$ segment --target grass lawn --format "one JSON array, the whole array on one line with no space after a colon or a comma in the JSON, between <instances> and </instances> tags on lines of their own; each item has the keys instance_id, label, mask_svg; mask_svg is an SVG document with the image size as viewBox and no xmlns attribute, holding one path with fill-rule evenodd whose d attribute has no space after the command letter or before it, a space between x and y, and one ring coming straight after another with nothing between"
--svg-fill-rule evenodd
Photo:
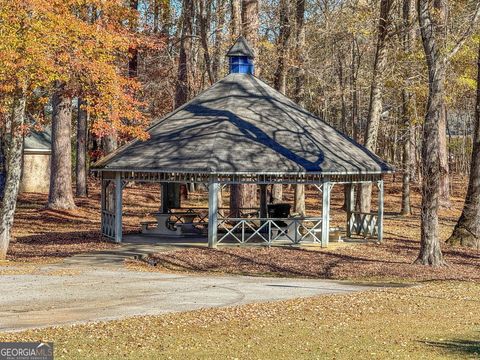
<instances>
[{"instance_id":1,"label":"grass lawn","mask_svg":"<svg viewBox=\"0 0 480 360\"><path fill-rule=\"evenodd\" d=\"M438 359L459 358L472 359L480 357L480 284L475 282L445 281L424 283L411 288L397 288L342 295L335 295L285 301L197 311L153 317L140 317L102 323L35 330L18 333L0 334L0 341L26 340L55 342L55 358L78 359L236 359L333 359Z\"/></svg>"}]
</instances>

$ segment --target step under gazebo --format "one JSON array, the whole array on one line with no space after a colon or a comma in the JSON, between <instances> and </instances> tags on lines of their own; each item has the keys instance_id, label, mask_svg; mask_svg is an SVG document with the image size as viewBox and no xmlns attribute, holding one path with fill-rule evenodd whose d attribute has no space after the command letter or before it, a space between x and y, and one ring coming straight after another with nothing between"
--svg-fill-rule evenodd
<instances>
[{"instance_id":1,"label":"step under gazebo","mask_svg":"<svg viewBox=\"0 0 480 360\"><path fill-rule=\"evenodd\" d=\"M102 234L118 242L122 242L122 188L127 181L163 183L164 190L178 183L205 183L208 187L208 245L214 247L228 236L232 236L242 244L256 237L269 244L278 239L286 239L298 244L307 239L328 246L330 226L330 194L334 184L345 184L347 188L347 235L356 234L370 235L382 240L383 213L383 179L385 174L393 172L393 168L373 153L327 124L254 76L253 53L245 39L241 36L228 52L230 71L228 75L190 101L156 122L147 130L150 137L147 141L134 140L97 162L92 169L102 174ZM317 218L293 217L274 219L267 216L265 189L268 184L313 184L322 192L322 216ZM219 222L218 193L221 187L233 184L256 184L260 186L260 216L255 218L229 217L222 216ZM378 187L378 212L362 213L354 210L354 183L375 183ZM167 203L168 191L163 191L162 211L169 213Z\"/></svg>"}]
</instances>

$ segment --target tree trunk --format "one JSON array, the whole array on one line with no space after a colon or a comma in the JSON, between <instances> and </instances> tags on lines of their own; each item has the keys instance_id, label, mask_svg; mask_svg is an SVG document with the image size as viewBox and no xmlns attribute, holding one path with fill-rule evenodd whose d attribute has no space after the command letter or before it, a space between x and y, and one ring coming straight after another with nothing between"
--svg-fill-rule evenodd
<instances>
[{"instance_id":1,"label":"tree trunk","mask_svg":"<svg viewBox=\"0 0 480 360\"><path fill-rule=\"evenodd\" d=\"M131 78L137 77L138 73L138 51L137 47L130 47L129 50L128 74ZM138 11L139 0L130 0L130 8L131 10ZM136 18L135 20L133 20L129 27L132 32L136 32L137 30L137 24L138 22Z\"/></svg>"},{"instance_id":2,"label":"tree trunk","mask_svg":"<svg viewBox=\"0 0 480 360\"><path fill-rule=\"evenodd\" d=\"M404 119L409 122L405 124L406 129L405 136L403 140L403 163L402 186L402 196L401 215L410 215L411 211L410 194L411 194L410 187L411 178L410 180L411 168L411 155L410 132L410 119ZM405 105L405 96L408 94L404 94L404 107Z\"/></svg>"},{"instance_id":3,"label":"tree trunk","mask_svg":"<svg viewBox=\"0 0 480 360\"><path fill-rule=\"evenodd\" d=\"M178 72L175 99L175 109L187 102L191 93L191 85L189 79L189 74L191 71L189 58L191 55L192 44L193 24L194 12L195 10L193 1L188 0L184 0L182 8L182 27L179 53L178 68Z\"/></svg>"},{"instance_id":4,"label":"tree trunk","mask_svg":"<svg viewBox=\"0 0 480 360\"><path fill-rule=\"evenodd\" d=\"M463 210L454 230L447 243L451 245L458 245L480 249L480 45L479 47L477 66L478 70L477 75L477 93L475 113L475 121L473 137L473 148L470 169L469 182Z\"/></svg>"},{"instance_id":5,"label":"tree trunk","mask_svg":"<svg viewBox=\"0 0 480 360\"><path fill-rule=\"evenodd\" d=\"M359 140L359 128L358 124L359 116L359 104L358 87L357 83L358 73L360 66L360 57L357 50L357 42L355 34L352 38L351 49L352 54L351 69L350 88L351 86L351 104L352 108L351 115L351 134L354 140L358 142Z\"/></svg>"},{"instance_id":6,"label":"tree trunk","mask_svg":"<svg viewBox=\"0 0 480 360\"><path fill-rule=\"evenodd\" d=\"M0 206L0 260L6 259L8 249L11 237L11 229L13 224L14 216L19 188L22 168L23 140L22 128L24 124L26 97L24 91L20 91L14 100L13 107L10 123L6 130L5 148L6 166L6 179L3 200Z\"/></svg>"},{"instance_id":7,"label":"tree trunk","mask_svg":"<svg viewBox=\"0 0 480 360\"><path fill-rule=\"evenodd\" d=\"M87 113L85 109L83 109L84 102L79 97L78 101L78 105L77 132L76 160L76 196L81 197L87 196L87 166L86 161L87 139Z\"/></svg>"},{"instance_id":8,"label":"tree trunk","mask_svg":"<svg viewBox=\"0 0 480 360\"><path fill-rule=\"evenodd\" d=\"M167 49L171 48L170 47L170 29L172 24L170 23L172 22L171 17L171 0L162 0L160 6L161 4L161 18L162 22L161 29L162 34L165 36L167 43Z\"/></svg>"},{"instance_id":9,"label":"tree trunk","mask_svg":"<svg viewBox=\"0 0 480 360\"><path fill-rule=\"evenodd\" d=\"M230 5L231 3L231 16L230 31L232 40L234 41L239 37L242 32L242 28L241 7L241 0L231 0Z\"/></svg>"},{"instance_id":10,"label":"tree trunk","mask_svg":"<svg viewBox=\"0 0 480 360\"><path fill-rule=\"evenodd\" d=\"M103 152L106 155L116 150L118 146L117 137L117 135L115 131L114 133L107 135L103 136L101 139L101 144Z\"/></svg>"},{"instance_id":11,"label":"tree trunk","mask_svg":"<svg viewBox=\"0 0 480 360\"><path fill-rule=\"evenodd\" d=\"M283 185L281 184L273 184L271 188L271 194L270 203L275 204L281 203L283 200Z\"/></svg>"},{"instance_id":12,"label":"tree trunk","mask_svg":"<svg viewBox=\"0 0 480 360\"><path fill-rule=\"evenodd\" d=\"M296 32L295 36L296 44L295 51L296 49L296 69L294 97L295 100L299 105L304 106L305 104L305 94L304 90L305 86L305 71L304 67L305 57L305 28L304 24L305 20L305 0L296 0Z\"/></svg>"},{"instance_id":13,"label":"tree trunk","mask_svg":"<svg viewBox=\"0 0 480 360\"><path fill-rule=\"evenodd\" d=\"M258 37L258 0L243 0L241 12L242 20L242 33L255 51L257 49ZM238 212L238 208L251 208L256 207L257 185L253 184L240 184L231 186L231 191L230 208L231 212ZM232 3L232 11L233 9L234 1Z\"/></svg>"},{"instance_id":14,"label":"tree trunk","mask_svg":"<svg viewBox=\"0 0 480 360\"><path fill-rule=\"evenodd\" d=\"M406 75L406 79L403 92L402 90L402 107L403 125L405 130L403 138L403 155L402 159L403 163L402 190L402 200L401 215L411 215L410 188L412 168L412 141L411 143L413 129L412 128L412 120L413 114L412 95L408 89L411 75L409 71ZM413 26L412 21L414 13L414 0L403 0L403 26L404 30L403 41L403 47L406 54L410 55L412 51L412 46L415 36L415 29Z\"/></svg>"},{"instance_id":15,"label":"tree trunk","mask_svg":"<svg viewBox=\"0 0 480 360\"><path fill-rule=\"evenodd\" d=\"M5 149L5 136L3 133L2 128L0 128L0 201L2 201L5 187L6 173L6 168Z\"/></svg>"},{"instance_id":16,"label":"tree trunk","mask_svg":"<svg viewBox=\"0 0 480 360\"><path fill-rule=\"evenodd\" d=\"M372 77L367 129L365 139L365 144L366 148L373 152L376 152L379 128L382 110L382 98L383 86L382 81L387 59L386 42L390 20L390 9L394 0L381 0L380 5L380 17L378 27L377 44L373 70L372 71ZM361 212L370 212L371 206L372 184L364 184L361 188Z\"/></svg>"},{"instance_id":17,"label":"tree trunk","mask_svg":"<svg viewBox=\"0 0 480 360\"><path fill-rule=\"evenodd\" d=\"M443 109L444 94L445 62L441 56L435 36L431 17L429 0L418 0L417 4L419 21L423 46L427 61L429 81L429 90L427 108L424 125L422 145L422 177L421 234L420 251L416 263L425 265L440 266L444 264L443 257L438 236L439 231L438 218L440 177L439 150L439 124Z\"/></svg>"},{"instance_id":18,"label":"tree trunk","mask_svg":"<svg viewBox=\"0 0 480 360\"><path fill-rule=\"evenodd\" d=\"M297 184L294 189L294 212L300 215L300 216L304 216L306 215L305 202L305 185L301 184Z\"/></svg>"},{"instance_id":19,"label":"tree trunk","mask_svg":"<svg viewBox=\"0 0 480 360\"><path fill-rule=\"evenodd\" d=\"M223 37L223 33L225 24L225 0L217 0L217 7L215 15L216 22L214 51L212 63L212 70L214 81L218 81L220 77L224 56L222 50L222 46L224 41Z\"/></svg>"},{"instance_id":20,"label":"tree trunk","mask_svg":"<svg viewBox=\"0 0 480 360\"><path fill-rule=\"evenodd\" d=\"M447 126L446 107L445 98L443 97L441 106L442 108L438 123L439 129L439 147L440 187L439 202L440 206L449 207L451 206L450 202L449 175L448 154L447 139L446 134ZM433 0L433 10L435 13L433 20L435 28L435 34L440 47L444 49L447 45L447 0ZM444 79L439 79L444 85L446 81L446 69L441 75Z\"/></svg>"},{"instance_id":21,"label":"tree trunk","mask_svg":"<svg viewBox=\"0 0 480 360\"><path fill-rule=\"evenodd\" d=\"M277 67L274 76L274 88L280 92L285 95L286 93L286 83L287 65L287 61L289 49L289 40L291 32L290 18L289 13L289 0L280 0L279 7L279 34L277 42L277 54L278 58L277 63Z\"/></svg>"},{"instance_id":22,"label":"tree trunk","mask_svg":"<svg viewBox=\"0 0 480 360\"><path fill-rule=\"evenodd\" d=\"M242 31L243 35L247 40L250 44L254 51L258 51L258 40L259 18L259 4L258 0L242 0L242 14L241 12L242 19Z\"/></svg>"},{"instance_id":23,"label":"tree trunk","mask_svg":"<svg viewBox=\"0 0 480 360\"><path fill-rule=\"evenodd\" d=\"M209 79L210 85L212 85L215 81L215 80L212 68L212 63L208 43L208 31L210 27L211 9L211 0L199 0L199 5L200 15L199 19L200 25L200 38L204 54L205 65Z\"/></svg>"},{"instance_id":24,"label":"tree trunk","mask_svg":"<svg viewBox=\"0 0 480 360\"><path fill-rule=\"evenodd\" d=\"M72 117L71 102L71 97L67 94L64 84L57 86L52 98L52 106L53 110L52 117L52 145L50 187L47 207L60 210L73 209L75 208L72 189L71 130L71 121Z\"/></svg>"},{"instance_id":25,"label":"tree trunk","mask_svg":"<svg viewBox=\"0 0 480 360\"><path fill-rule=\"evenodd\" d=\"M230 213L232 217L241 217L240 209L250 208L254 208L257 206L256 185L248 184L236 184L230 186Z\"/></svg>"},{"instance_id":26,"label":"tree trunk","mask_svg":"<svg viewBox=\"0 0 480 360\"><path fill-rule=\"evenodd\" d=\"M295 84L293 97L300 106L305 106L305 71L304 67L305 59L305 0L296 0L295 7L295 16L296 28L295 37L296 69ZM305 184L296 184L294 190L295 197L294 204L294 211L302 216L305 216Z\"/></svg>"},{"instance_id":27,"label":"tree trunk","mask_svg":"<svg viewBox=\"0 0 480 360\"><path fill-rule=\"evenodd\" d=\"M449 208L451 206L450 197L450 188L448 154L447 135L447 116L445 100L444 99L442 106L442 110L441 115L439 121L439 145L440 167L440 206ZM446 78L445 80L446 74L445 73L443 81L445 84Z\"/></svg>"},{"instance_id":28,"label":"tree trunk","mask_svg":"<svg viewBox=\"0 0 480 360\"><path fill-rule=\"evenodd\" d=\"M289 41L291 30L289 11L289 0L280 0L279 9L280 14L279 19L279 36L277 42L277 55L278 57L277 66L274 77L274 88L285 95L286 93L286 88L287 60L289 48ZM281 203L283 199L283 189L282 184L272 184L271 199L271 203Z\"/></svg>"}]
</instances>

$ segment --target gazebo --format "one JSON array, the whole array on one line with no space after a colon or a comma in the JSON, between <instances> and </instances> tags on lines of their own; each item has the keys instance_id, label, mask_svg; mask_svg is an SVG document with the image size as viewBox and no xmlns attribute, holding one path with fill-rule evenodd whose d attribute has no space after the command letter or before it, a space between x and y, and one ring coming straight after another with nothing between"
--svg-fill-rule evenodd
<instances>
[{"instance_id":1,"label":"gazebo","mask_svg":"<svg viewBox=\"0 0 480 360\"><path fill-rule=\"evenodd\" d=\"M255 240L269 245L278 240L300 243L306 241L316 242L324 246L328 246L330 227L330 193L335 184L346 184L347 235L357 234L382 239L383 213L383 174L394 172L391 166L364 147L335 129L259 79L254 76L254 54L245 39L240 37L227 54L229 58L229 74L193 99L157 121L147 130L150 137L147 141L134 140L97 162L93 169L102 175L102 234L118 242L122 242L122 190L126 181L162 183L162 212L169 214L168 195L177 188L179 183L203 183L208 185L208 220L205 219L209 246L215 247L229 237L241 243ZM273 218L267 214L266 187L270 184L313 184L322 194L322 217L295 217ZM258 184L260 189L260 211L257 217L225 216L218 212L218 193L221 187L234 184ZM354 210L354 184L373 183L379 187L377 212L363 213Z\"/></svg>"}]
</instances>

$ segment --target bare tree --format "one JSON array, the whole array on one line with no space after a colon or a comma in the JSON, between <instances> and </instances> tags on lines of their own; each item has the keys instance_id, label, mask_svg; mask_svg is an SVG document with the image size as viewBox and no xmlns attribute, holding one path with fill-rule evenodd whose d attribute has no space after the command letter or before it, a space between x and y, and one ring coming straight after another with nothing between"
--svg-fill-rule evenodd
<instances>
[{"instance_id":1,"label":"bare tree","mask_svg":"<svg viewBox=\"0 0 480 360\"><path fill-rule=\"evenodd\" d=\"M212 65L212 70L214 81L218 81L220 77L224 56L223 50L224 38L225 16L226 0L217 0L216 3L215 19L216 27L214 33L215 33L214 48L213 58Z\"/></svg>"},{"instance_id":2,"label":"bare tree","mask_svg":"<svg viewBox=\"0 0 480 360\"><path fill-rule=\"evenodd\" d=\"M231 16L230 29L231 37L234 41L235 40L241 35L242 31L242 16L241 14L242 4L241 0L230 0L231 6Z\"/></svg>"},{"instance_id":3,"label":"bare tree","mask_svg":"<svg viewBox=\"0 0 480 360\"><path fill-rule=\"evenodd\" d=\"M411 213L410 194L410 187L412 168L412 154L413 150L412 137L414 133L412 127L413 108L412 95L408 88L410 81L411 73L410 68L407 64L406 70L407 72L404 87L402 91L402 112L404 132L403 139L403 165L402 188L402 198L401 215L408 215ZM414 9L414 0L403 0L402 14L403 22L403 34L402 39L403 45L403 49L407 56L411 54L413 49L413 43L415 39L415 28L413 23Z\"/></svg>"},{"instance_id":4,"label":"bare tree","mask_svg":"<svg viewBox=\"0 0 480 360\"><path fill-rule=\"evenodd\" d=\"M210 25L212 1L210 0L199 0L199 18L200 38L203 50L204 56L205 65L209 79L210 85L214 83L215 79L214 74L212 68L212 64L209 47L208 36L209 29Z\"/></svg>"},{"instance_id":5,"label":"bare tree","mask_svg":"<svg viewBox=\"0 0 480 360\"><path fill-rule=\"evenodd\" d=\"M440 177L441 173L440 162L440 124L444 115L445 80L447 63L461 47L466 40L471 34L480 15L480 3L477 3L476 9L470 25L467 30L450 52L445 53L442 42L444 27L442 21L442 16L438 16L438 4L433 4L428 0L417 0L417 9L423 46L427 63L429 84L428 101L423 130L422 151L422 178L421 233L421 243L420 252L416 262L420 264L438 266L445 264L442 254L438 234L438 214L440 191Z\"/></svg>"},{"instance_id":6,"label":"bare tree","mask_svg":"<svg viewBox=\"0 0 480 360\"><path fill-rule=\"evenodd\" d=\"M180 44L178 66L178 72L175 97L175 107L177 108L187 102L191 94L191 85L189 80L191 71L190 66L190 59L192 47L193 21L195 14L194 2L189 0L184 0L182 10L182 19Z\"/></svg>"},{"instance_id":7,"label":"bare tree","mask_svg":"<svg viewBox=\"0 0 480 360\"><path fill-rule=\"evenodd\" d=\"M284 94L286 94L286 85L287 63L289 48L289 41L291 33L290 14L290 0L280 0L279 7L279 35L277 41L277 57L278 57L276 70L274 76L274 88Z\"/></svg>"},{"instance_id":8,"label":"bare tree","mask_svg":"<svg viewBox=\"0 0 480 360\"><path fill-rule=\"evenodd\" d=\"M258 41L259 19L259 0L243 0L242 3L241 15L242 19L242 32L243 36L247 39L254 50L258 50Z\"/></svg>"},{"instance_id":9,"label":"bare tree","mask_svg":"<svg viewBox=\"0 0 480 360\"><path fill-rule=\"evenodd\" d=\"M304 107L305 69L304 70L305 55L305 0L295 0L295 20L296 24L295 41L296 67L295 82L294 95L293 97L298 104ZM301 216L305 216L305 185L301 184L297 184L294 188L294 212L299 214Z\"/></svg>"},{"instance_id":10,"label":"bare tree","mask_svg":"<svg viewBox=\"0 0 480 360\"><path fill-rule=\"evenodd\" d=\"M387 51L386 44L390 21L390 11L394 0L381 0L380 5L380 16L378 24L377 41L376 50L372 72L372 77L370 93L370 100L367 129L365 136L365 147L375 153L376 152L379 127L381 118L382 110L383 74L385 70L387 61ZM361 187L361 212L370 212L371 204L372 184L366 184Z\"/></svg>"},{"instance_id":11,"label":"bare tree","mask_svg":"<svg viewBox=\"0 0 480 360\"><path fill-rule=\"evenodd\" d=\"M473 137L473 148L470 166L469 182L463 210L452 234L446 242L452 245L457 245L480 248L480 45L479 45L477 65L477 92L475 114L475 121Z\"/></svg>"},{"instance_id":12,"label":"bare tree","mask_svg":"<svg viewBox=\"0 0 480 360\"><path fill-rule=\"evenodd\" d=\"M279 35L277 41L277 57L278 57L276 70L274 76L274 88L285 95L286 93L286 85L287 63L289 48L289 41L291 33L290 14L290 0L280 0L279 7ZM278 203L282 202L283 196L283 188L282 184L273 184L271 191L271 203Z\"/></svg>"},{"instance_id":13,"label":"bare tree","mask_svg":"<svg viewBox=\"0 0 480 360\"><path fill-rule=\"evenodd\" d=\"M243 0L241 12L242 20L242 31L243 35L255 51L258 43L259 11L258 0ZM251 208L256 206L257 201L257 186L252 184L241 184L239 185L235 185L231 187L230 202L230 208L232 213L238 213L238 208Z\"/></svg>"}]
</instances>

